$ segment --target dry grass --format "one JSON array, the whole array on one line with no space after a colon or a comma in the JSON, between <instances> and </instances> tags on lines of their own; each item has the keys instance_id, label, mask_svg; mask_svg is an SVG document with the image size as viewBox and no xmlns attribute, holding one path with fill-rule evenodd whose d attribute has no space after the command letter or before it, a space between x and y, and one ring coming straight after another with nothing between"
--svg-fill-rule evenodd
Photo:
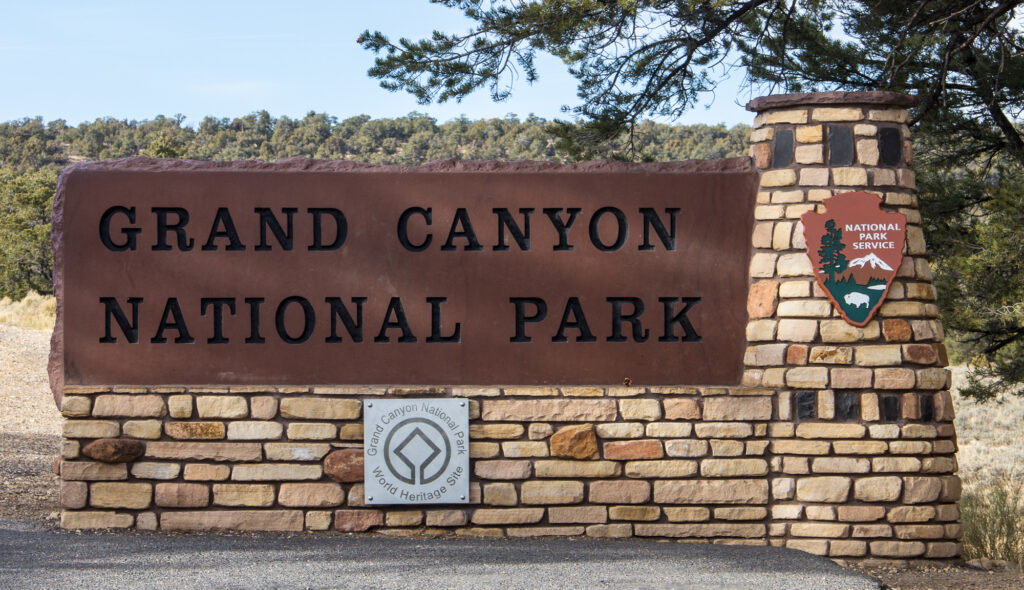
<instances>
[{"instance_id":1,"label":"dry grass","mask_svg":"<svg viewBox=\"0 0 1024 590\"><path fill-rule=\"evenodd\" d=\"M1024 566L1024 478L1006 477L995 481L981 481L967 484L961 502L962 521L964 526L963 539L964 559L972 559L982 557L1004 560Z\"/></svg>"},{"instance_id":2,"label":"dry grass","mask_svg":"<svg viewBox=\"0 0 1024 590\"><path fill-rule=\"evenodd\" d=\"M963 542L964 558L971 559L982 557L1005 560L1024 566L1024 444L1020 430L1024 422L1024 396L1007 396L982 404L965 399L954 393L958 442L959 473L964 483L964 492L961 501L962 521L964 528ZM953 386L954 392L964 383L965 367L953 367Z\"/></svg>"},{"instance_id":3,"label":"dry grass","mask_svg":"<svg viewBox=\"0 0 1024 590\"><path fill-rule=\"evenodd\" d=\"M26 328L52 330L55 322L56 301L54 296L50 295L43 296L31 291L27 296L20 301L14 301L6 297L0 299L0 323L12 325Z\"/></svg>"}]
</instances>

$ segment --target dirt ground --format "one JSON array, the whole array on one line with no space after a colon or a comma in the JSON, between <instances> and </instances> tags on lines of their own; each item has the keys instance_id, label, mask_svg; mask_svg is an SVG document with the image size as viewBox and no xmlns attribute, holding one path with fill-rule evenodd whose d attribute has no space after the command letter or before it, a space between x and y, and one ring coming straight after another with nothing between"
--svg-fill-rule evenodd
<instances>
[{"instance_id":1,"label":"dirt ground","mask_svg":"<svg viewBox=\"0 0 1024 590\"><path fill-rule=\"evenodd\" d=\"M46 367L50 331L29 329L0 324L0 518L26 519L47 527L56 527L59 513L58 480L53 471L53 461L59 454L61 418L54 405L47 382ZM852 566L881 580L892 590L1024 590L1024 573L1015 568L981 571L964 566L945 567L867 568ZM958 423L961 445L962 470L965 474L983 471L993 452L1007 459L1007 445L1017 456L1022 451L1015 428L981 430L972 427L975 422L991 421L992 411L958 399ZM1020 415L1024 400L1008 400L1000 409L1000 415ZM1016 456L1010 460L1017 466Z\"/></svg>"}]
</instances>

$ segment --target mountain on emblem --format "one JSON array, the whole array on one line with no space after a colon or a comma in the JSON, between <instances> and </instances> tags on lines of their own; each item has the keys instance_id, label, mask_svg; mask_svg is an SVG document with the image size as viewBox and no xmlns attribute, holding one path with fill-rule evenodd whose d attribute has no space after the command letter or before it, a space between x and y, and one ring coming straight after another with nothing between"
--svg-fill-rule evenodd
<instances>
[{"instance_id":1,"label":"mountain on emblem","mask_svg":"<svg viewBox=\"0 0 1024 590\"><path fill-rule=\"evenodd\" d=\"M903 214L881 210L882 200L876 195L862 191L837 194L823 201L825 213L809 212L802 215L807 251L815 271L816 280L845 320L853 325L864 326L870 321L883 301L902 261L906 232L906 219Z\"/></svg>"},{"instance_id":2,"label":"mountain on emblem","mask_svg":"<svg viewBox=\"0 0 1024 590\"><path fill-rule=\"evenodd\" d=\"M871 268L879 268L885 271L889 271L893 270L891 267L873 253L866 256L849 261L849 267L864 267L869 264Z\"/></svg>"}]
</instances>

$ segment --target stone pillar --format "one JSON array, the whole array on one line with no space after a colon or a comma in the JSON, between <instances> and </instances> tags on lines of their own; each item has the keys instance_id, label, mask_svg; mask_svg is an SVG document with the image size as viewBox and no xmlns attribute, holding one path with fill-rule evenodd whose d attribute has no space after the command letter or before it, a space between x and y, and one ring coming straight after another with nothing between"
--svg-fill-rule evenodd
<instances>
[{"instance_id":1,"label":"stone pillar","mask_svg":"<svg viewBox=\"0 0 1024 590\"><path fill-rule=\"evenodd\" d=\"M835 558L885 560L948 558L958 556L960 479L956 476L956 444L947 360L917 204L907 108L915 104L914 97L886 92L843 93L834 92L761 97L746 106L757 113L750 151L761 174L755 217L744 386L775 390L775 421L770 424L771 490L768 542ZM799 217L809 210L825 211L821 201L837 193L865 190L883 198L882 209L903 213L908 221L903 262L876 317L862 328L844 321L814 279Z\"/></svg>"}]
</instances>

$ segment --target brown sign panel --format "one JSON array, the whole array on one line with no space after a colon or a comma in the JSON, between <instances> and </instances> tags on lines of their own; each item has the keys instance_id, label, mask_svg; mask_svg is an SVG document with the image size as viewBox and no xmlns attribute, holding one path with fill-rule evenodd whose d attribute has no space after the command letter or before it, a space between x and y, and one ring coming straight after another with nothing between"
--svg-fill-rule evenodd
<instances>
[{"instance_id":1,"label":"brown sign panel","mask_svg":"<svg viewBox=\"0 0 1024 590\"><path fill-rule=\"evenodd\" d=\"M73 166L63 174L56 199L54 237L60 315L50 372L56 385L125 384L473 384L736 384L741 375L752 214L758 177L746 160L649 165L597 163L568 167L537 163L440 163L418 169L318 162L208 164L135 159Z\"/></svg>"},{"instance_id":2,"label":"brown sign panel","mask_svg":"<svg viewBox=\"0 0 1024 590\"><path fill-rule=\"evenodd\" d=\"M854 325L863 327L870 321L880 307L902 263L906 234L906 217L902 213L881 211L882 199L875 194L859 191L838 194L824 200L825 213L809 211L802 215L807 252L811 260L817 282L846 321Z\"/></svg>"}]
</instances>

